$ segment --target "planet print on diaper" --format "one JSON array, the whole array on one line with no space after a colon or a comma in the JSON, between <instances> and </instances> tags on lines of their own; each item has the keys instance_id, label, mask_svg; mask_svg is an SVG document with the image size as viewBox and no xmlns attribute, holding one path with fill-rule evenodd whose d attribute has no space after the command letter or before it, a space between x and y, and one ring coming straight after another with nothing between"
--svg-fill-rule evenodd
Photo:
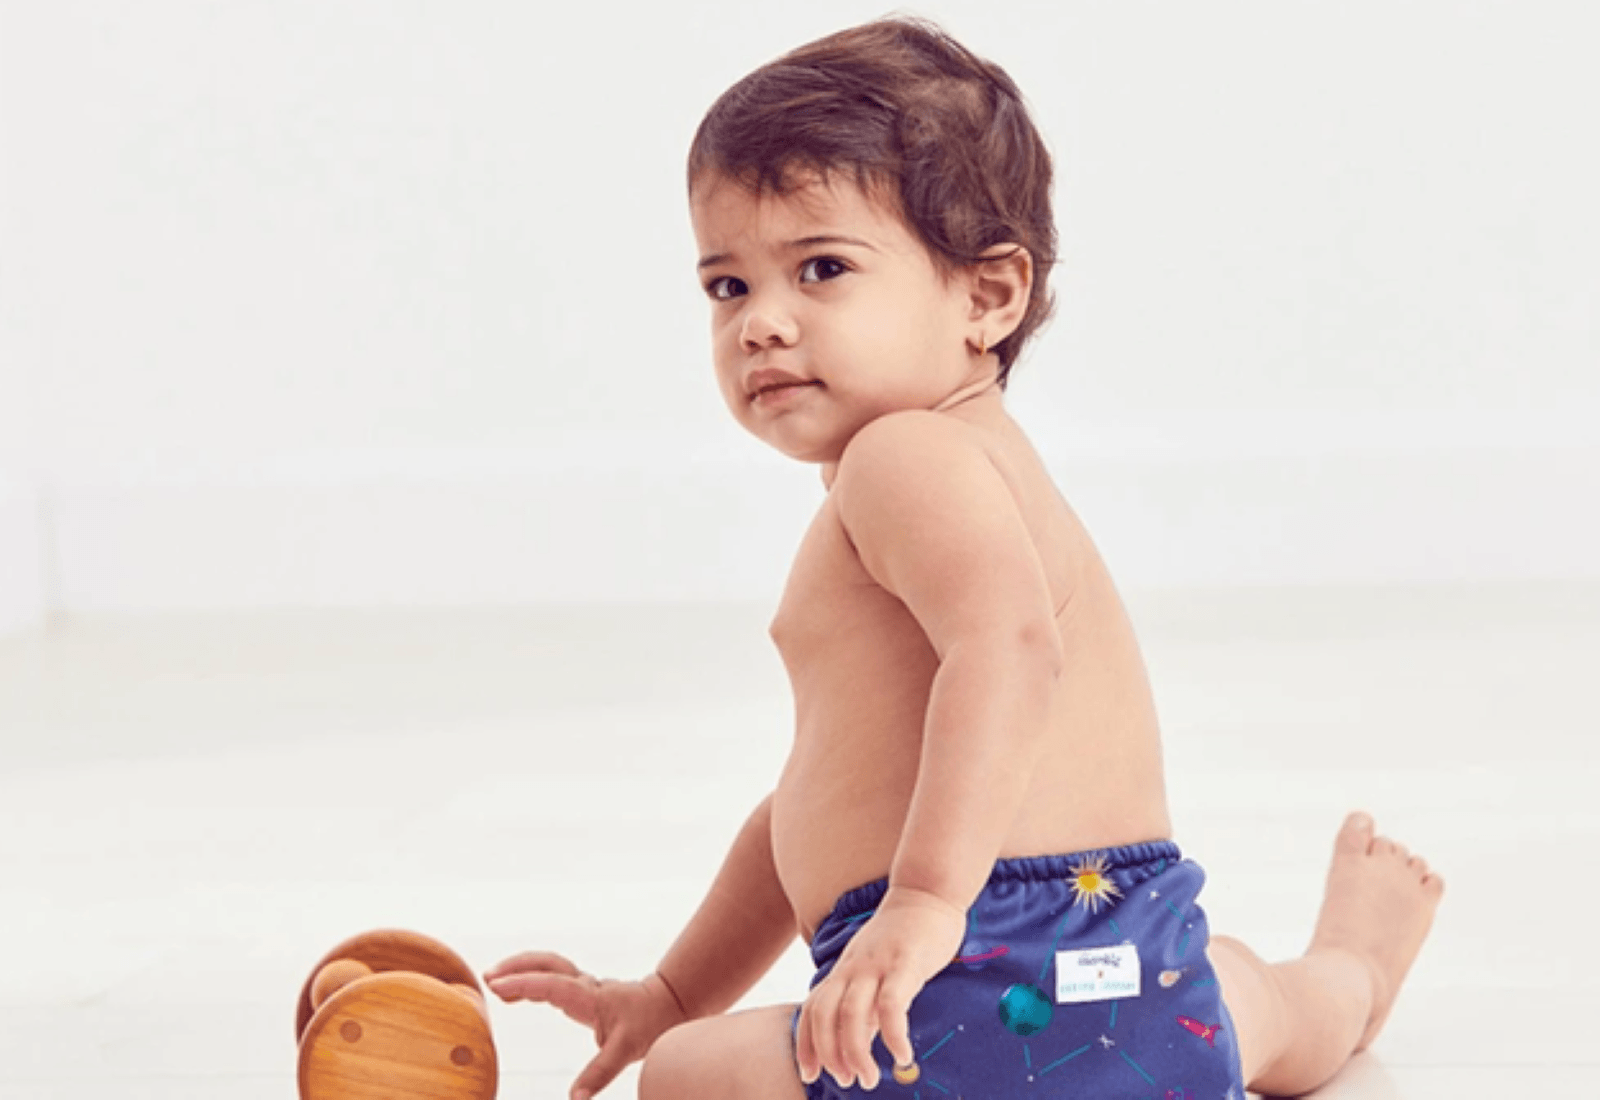
<instances>
[{"instance_id":1,"label":"planet print on diaper","mask_svg":"<svg viewBox=\"0 0 1600 1100\"><path fill-rule=\"evenodd\" d=\"M1160 985L1164 988L1170 988L1180 980L1185 970L1177 969L1174 970L1165 970L1160 973L1158 979Z\"/></svg>"},{"instance_id":2,"label":"planet print on diaper","mask_svg":"<svg viewBox=\"0 0 1600 1100\"><path fill-rule=\"evenodd\" d=\"M1053 1016L1053 1008L1049 1000L1041 990L1032 985L1019 983L1011 986L1002 994L998 1007L1000 1019L1004 1026L1018 1036L1025 1038L1041 1031L1050 1023Z\"/></svg>"}]
</instances>

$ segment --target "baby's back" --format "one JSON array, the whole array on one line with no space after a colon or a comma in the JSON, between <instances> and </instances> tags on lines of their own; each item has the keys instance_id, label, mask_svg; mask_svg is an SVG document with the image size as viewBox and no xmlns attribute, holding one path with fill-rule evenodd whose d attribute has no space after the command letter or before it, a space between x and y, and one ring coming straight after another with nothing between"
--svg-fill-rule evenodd
<instances>
[{"instance_id":1,"label":"baby's back","mask_svg":"<svg viewBox=\"0 0 1600 1100\"><path fill-rule=\"evenodd\" d=\"M924 719L938 659L923 630L904 604L872 579L853 548L830 494L803 541L771 630L789 673L796 705L795 741L773 800L773 850L778 872L807 939L843 891L888 874L916 780ZM983 449L1005 480L1044 566L1064 660L1037 766L999 857L1063 853L1169 837L1158 727L1146 671L1126 612L1094 543L1049 477L1034 449L994 396L944 413L968 424L973 445Z\"/></svg>"}]
</instances>

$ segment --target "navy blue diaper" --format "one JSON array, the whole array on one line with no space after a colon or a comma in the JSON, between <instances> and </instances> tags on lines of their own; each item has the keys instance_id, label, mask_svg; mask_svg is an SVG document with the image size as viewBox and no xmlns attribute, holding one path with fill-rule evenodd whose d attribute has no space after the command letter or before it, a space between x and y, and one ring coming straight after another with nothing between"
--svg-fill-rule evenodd
<instances>
[{"instance_id":1,"label":"navy blue diaper","mask_svg":"<svg viewBox=\"0 0 1600 1100\"><path fill-rule=\"evenodd\" d=\"M1161 841L1066 855L1000 860L969 912L967 937L957 958L925 986L910 1006L910 1035L917 1059L912 1067L896 1069L880 1038L873 1045L883 1075L877 1090L841 1089L826 1072L805 1090L810 1100L882 1098L888 1100L1009 1100L1013 1098L1085 1097L1102 1100L1245 1100L1234 1030L1206 952L1209 929L1197 900L1205 874L1171 842ZM827 975L856 931L868 920L888 888L884 879L844 893L817 932L810 949L817 968L813 987Z\"/></svg>"}]
</instances>

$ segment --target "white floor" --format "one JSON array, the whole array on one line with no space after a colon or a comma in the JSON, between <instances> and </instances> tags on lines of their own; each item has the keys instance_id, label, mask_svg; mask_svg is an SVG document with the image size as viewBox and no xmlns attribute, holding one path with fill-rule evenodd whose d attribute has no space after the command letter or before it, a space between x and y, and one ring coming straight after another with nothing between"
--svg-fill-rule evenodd
<instances>
[{"instance_id":1,"label":"white floor","mask_svg":"<svg viewBox=\"0 0 1600 1100\"><path fill-rule=\"evenodd\" d=\"M785 747L788 696L758 607L317 613L72 622L0 648L0 1098L284 1098L295 1089L294 1003L309 968L334 943L368 927L408 926L445 940L478 969L525 947L559 949L600 973L631 976L649 968L697 901L737 823L775 778ZM1584 961L1600 944L1600 585L1131 596L1164 717L1178 842L1210 872L1205 898L1213 929L1241 936L1271 958L1301 950L1315 913L1330 835L1346 807L1361 806L1441 869L1450 886L1434 932L1382 1038L1318 1096L1345 1099L1589 1095L1600 1076L1600 1038ZM588 1034L547 1009L494 1007L504 1097L561 1097L589 1051ZM751 1003L800 997L808 972L797 948L752 995ZM632 1096L632 1073L606 1095Z\"/></svg>"}]
</instances>

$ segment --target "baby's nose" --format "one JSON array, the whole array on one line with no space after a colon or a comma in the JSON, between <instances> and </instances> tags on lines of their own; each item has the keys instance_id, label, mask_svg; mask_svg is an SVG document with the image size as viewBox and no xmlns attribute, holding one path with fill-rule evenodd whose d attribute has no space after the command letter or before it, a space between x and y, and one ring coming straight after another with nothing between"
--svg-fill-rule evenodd
<instances>
[{"instance_id":1,"label":"baby's nose","mask_svg":"<svg viewBox=\"0 0 1600 1100\"><path fill-rule=\"evenodd\" d=\"M798 338L798 326L792 315L771 304L753 307L747 313L741 335L741 342L747 351L754 352L773 346L792 346Z\"/></svg>"}]
</instances>

